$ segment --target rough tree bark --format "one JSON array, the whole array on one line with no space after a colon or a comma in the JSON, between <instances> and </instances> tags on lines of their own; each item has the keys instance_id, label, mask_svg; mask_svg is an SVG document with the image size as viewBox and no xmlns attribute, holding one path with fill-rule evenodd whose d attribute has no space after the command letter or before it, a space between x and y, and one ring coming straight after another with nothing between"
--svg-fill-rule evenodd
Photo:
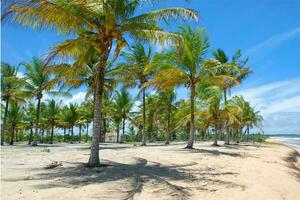
<instances>
[{"instance_id":1,"label":"rough tree bark","mask_svg":"<svg viewBox=\"0 0 300 200\"><path fill-rule=\"evenodd\" d=\"M195 85L193 84L191 84L190 87L191 92L190 97L190 110L191 114L190 127L190 131L188 140L188 144L187 144L186 148L191 149L193 148L194 139L195 131L195 123L194 119L195 121L194 113L195 107L194 103L195 97Z\"/></svg>"},{"instance_id":2,"label":"rough tree bark","mask_svg":"<svg viewBox=\"0 0 300 200\"><path fill-rule=\"evenodd\" d=\"M5 105L5 110L4 114L2 127L1 134L1 145L4 145L4 136L6 129L6 122L8 110L9 102L9 101L7 98Z\"/></svg>"},{"instance_id":3,"label":"rough tree bark","mask_svg":"<svg viewBox=\"0 0 300 200\"><path fill-rule=\"evenodd\" d=\"M142 142L142 146L145 146L146 144L146 112L145 114L146 109L145 106L146 108L145 101L145 88L142 89L143 101L142 99L143 103L142 101L143 105L143 126L142 133L143 131Z\"/></svg>"}]
</instances>

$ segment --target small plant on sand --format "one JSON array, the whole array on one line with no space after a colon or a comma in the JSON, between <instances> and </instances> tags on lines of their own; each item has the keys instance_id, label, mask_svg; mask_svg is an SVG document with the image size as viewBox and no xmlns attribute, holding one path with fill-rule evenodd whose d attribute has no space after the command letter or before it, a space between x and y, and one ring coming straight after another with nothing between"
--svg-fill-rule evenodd
<instances>
[{"instance_id":1,"label":"small plant on sand","mask_svg":"<svg viewBox=\"0 0 300 200\"><path fill-rule=\"evenodd\" d=\"M45 152L50 153L50 149L46 148L42 150L41 151L41 152Z\"/></svg>"}]
</instances>

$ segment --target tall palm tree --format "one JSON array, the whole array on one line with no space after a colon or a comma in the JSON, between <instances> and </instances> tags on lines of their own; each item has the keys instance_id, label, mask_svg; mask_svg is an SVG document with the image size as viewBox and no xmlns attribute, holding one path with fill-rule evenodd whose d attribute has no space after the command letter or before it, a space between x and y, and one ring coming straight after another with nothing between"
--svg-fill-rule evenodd
<instances>
[{"instance_id":1,"label":"tall palm tree","mask_svg":"<svg viewBox=\"0 0 300 200\"><path fill-rule=\"evenodd\" d=\"M154 65L152 58L151 52L151 48L149 46L148 52L141 43L137 43L129 49L129 52L122 52L121 55L126 61L118 63L119 70L115 70L121 77L125 86L134 87L138 87L142 96L142 102L143 124L143 132L142 145L146 145L146 100L145 102L146 96L146 90L145 85L151 77L153 73L150 69L150 66Z\"/></svg>"},{"instance_id":2,"label":"tall palm tree","mask_svg":"<svg viewBox=\"0 0 300 200\"><path fill-rule=\"evenodd\" d=\"M162 63L158 72L154 77L152 81L152 84L156 85L160 88L172 88L176 85L184 85L190 89L190 130L188 143L186 148L193 148L194 137L195 133L195 103L196 89L197 85L201 82L207 70L202 70L204 62L204 56L208 50L209 46L209 42L207 34L205 29L201 28L194 29L189 26L180 26L180 34L183 39L183 44L174 45L176 46L168 52L161 54L157 58Z\"/></svg>"},{"instance_id":3,"label":"tall palm tree","mask_svg":"<svg viewBox=\"0 0 300 200\"><path fill-rule=\"evenodd\" d=\"M123 88L120 92L116 91L115 94L114 99L117 113L118 111L122 120L122 137L121 142L125 141L124 140L125 132L125 125L126 121L129 116L131 110L133 106L133 102L128 92L124 89Z\"/></svg>"},{"instance_id":4,"label":"tall palm tree","mask_svg":"<svg viewBox=\"0 0 300 200\"><path fill-rule=\"evenodd\" d=\"M36 113L35 128L35 132L34 137L37 137L38 133L40 119L41 107L41 101L45 92L52 94L57 94L57 92L51 91L56 85L57 84L57 80L53 78L45 66L45 65L41 59L34 57L31 62L27 63L21 63L21 65L25 66L26 70L24 74L24 82L23 82L26 92L30 93L32 97L36 98L37 102L36 108L37 112ZM32 145L36 146L37 144L35 140L32 144Z\"/></svg>"},{"instance_id":5,"label":"tall palm tree","mask_svg":"<svg viewBox=\"0 0 300 200\"><path fill-rule=\"evenodd\" d=\"M14 20L23 25L41 28L51 28L55 27L59 32L68 33L75 33L77 37L74 39L67 40L52 48L51 58L57 55L61 56L80 55L77 60L85 60L90 54L91 48L98 53L99 59L93 79L94 104L93 137L90 157L88 165L93 167L100 165L99 154L99 135L101 123L102 98L105 73L109 57L114 41L116 42L115 52L113 58L116 59L121 50L127 43L125 39L126 34L138 39L163 43L167 40L172 39L179 39L177 35L165 32L158 25L158 21L162 19L166 21L172 19L180 17L187 19L197 19L197 13L193 10L182 8L166 8L153 11L140 15L136 15L137 8L144 6L144 1L138 0L132 0L80 1L58 0L49 1L39 0L30 0L24 4L13 6L8 11L14 15ZM148 2L156 2L155 0L151 0Z\"/></svg>"},{"instance_id":6,"label":"tall palm tree","mask_svg":"<svg viewBox=\"0 0 300 200\"><path fill-rule=\"evenodd\" d=\"M244 59L241 59L241 50L239 49L237 50L231 60L230 61L226 53L220 48L212 52L215 59L219 61L222 64L228 64L227 67L232 69L220 72L222 74L226 74L231 76L235 78L239 83L243 80L251 73L251 69L248 67L246 67L247 61L248 63L248 58ZM227 104L227 92L229 92L230 94L230 90L234 85L235 87L236 83L231 81L224 81L222 84L224 99L225 104ZM229 130L226 129L226 131L227 139L225 143L229 143Z\"/></svg>"},{"instance_id":7,"label":"tall palm tree","mask_svg":"<svg viewBox=\"0 0 300 200\"><path fill-rule=\"evenodd\" d=\"M10 102L11 101L22 101L22 92L23 92L20 84L18 84L17 77L16 77L18 69L15 67L7 63L2 62L1 65L1 100L4 101L5 106L4 111L2 124L1 131L1 145L5 144L4 143L4 136L6 129L6 125L8 110Z\"/></svg>"}]
</instances>

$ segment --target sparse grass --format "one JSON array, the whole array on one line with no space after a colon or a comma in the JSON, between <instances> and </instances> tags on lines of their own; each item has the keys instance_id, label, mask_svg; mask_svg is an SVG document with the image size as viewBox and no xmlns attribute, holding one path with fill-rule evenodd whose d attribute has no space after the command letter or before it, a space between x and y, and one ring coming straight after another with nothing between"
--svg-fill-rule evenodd
<instances>
[{"instance_id":1,"label":"sparse grass","mask_svg":"<svg viewBox=\"0 0 300 200\"><path fill-rule=\"evenodd\" d=\"M46 149L42 149L41 152L45 152L50 153L50 149L48 148L44 148Z\"/></svg>"}]
</instances>

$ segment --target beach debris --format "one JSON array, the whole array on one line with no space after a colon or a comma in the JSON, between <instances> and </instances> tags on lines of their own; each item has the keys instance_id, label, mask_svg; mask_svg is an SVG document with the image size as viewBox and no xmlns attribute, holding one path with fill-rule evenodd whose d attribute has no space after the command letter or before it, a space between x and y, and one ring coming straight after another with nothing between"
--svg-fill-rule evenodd
<instances>
[{"instance_id":1,"label":"beach debris","mask_svg":"<svg viewBox=\"0 0 300 200\"><path fill-rule=\"evenodd\" d=\"M62 166L62 162L57 161L53 161L53 162L45 167L45 169L52 169L57 167Z\"/></svg>"}]
</instances>

